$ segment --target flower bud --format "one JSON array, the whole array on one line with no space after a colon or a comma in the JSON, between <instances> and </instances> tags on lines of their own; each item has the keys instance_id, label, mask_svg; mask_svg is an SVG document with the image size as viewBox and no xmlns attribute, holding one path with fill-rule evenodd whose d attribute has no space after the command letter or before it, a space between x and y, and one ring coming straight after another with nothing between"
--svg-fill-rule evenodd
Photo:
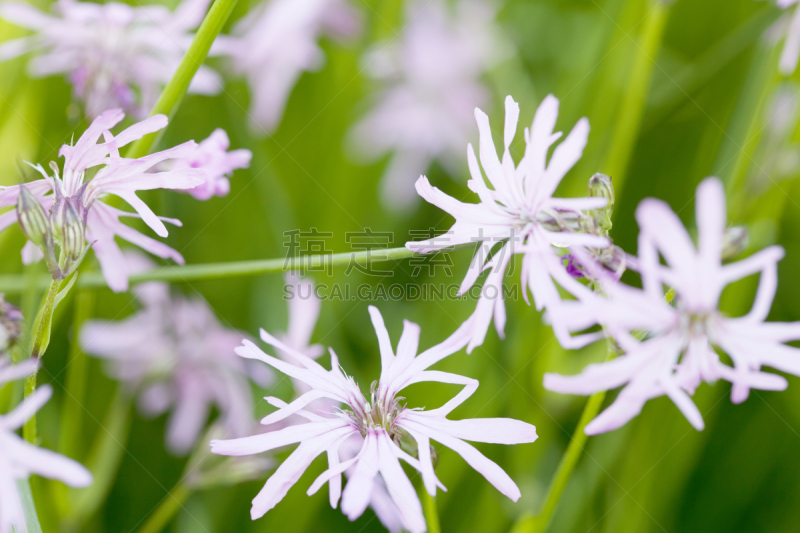
<instances>
[{"instance_id":1,"label":"flower bud","mask_svg":"<svg viewBox=\"0 0 800 533\"><path fill-rule=\"evenodd\" d=\"M78 211L71 202L67 201L64 206L61 226L62 246L62 250L68 261L74 261L80 257L85 248L85 234L83 221Z\"/></svg>"},{"instance_id":2,"label":"flower bud","mask_svg":"<svg viewBox=\"0 0 800 533\"><path fill-rule=\"evenodd\" d=\"M749 243L749 234L747 230L744 226L734 226L726 229L723 236L722 251L721 255L723 261L732 259L740 255L747 247Z\"/></svg>"},{"instance_id":3,"label":"flower bud","mask_svg":"<svg viewBox=\"0 0 800 533\"><path fill-rule=\"evenodd\" d=\"M19 224L26 237L37 246L40 247L47 241L50 234L50 223L46 212L34 195L21 183L17 203L17 212Z\"/></svg>"},{"instance_id":4,"label":"flower bud","mask_svg":"<svg viewBox=\"0 0 800 533\"><path fill-rule=\"evenodd\" d=\"M607 205L594 211L595 220L599 228L606 232L610 230L612 226L611 219L615 201L615 195L611 177L600 173L596 173L588 180L588 191L590 197L601 197L607 199Z\"/></svg>"}]
</instances>

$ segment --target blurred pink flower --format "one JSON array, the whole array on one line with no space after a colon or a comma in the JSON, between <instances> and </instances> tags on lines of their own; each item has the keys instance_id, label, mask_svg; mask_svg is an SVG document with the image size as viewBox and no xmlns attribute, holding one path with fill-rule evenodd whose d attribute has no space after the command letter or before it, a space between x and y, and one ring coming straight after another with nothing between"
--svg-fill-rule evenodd
<instances>
[{"instance_id":1,"label":"blurred pink flower","mask_svg":"<svg viewBox=\"0 0 800 533\"><path fill-rule=\"evenodd\" d=\"M230 56L234 72L246 77L251 92L250 120L255 132L266 134L274 130L280 122L291 91L302 73L320 68L324 62L324 54L317 41L323 34L343 39L352 36L358 31L360 24L359 13L345 0L268 0L255 7L248 15L235 25L231 36L222 37L215 42L212 54Z\"/></svg>"},{"instance_id":2,"label":"blurred pink flower","mask_svg":"<svg viewBox=\"0 0 800 533\"><path fill-rule=\"evenodd\" d=\"M181 454L188 452L196 442L206 424L212 404L220 411L223 427L228 435L239 436L247 434L253 426L253 405L247 364L233 352L242 340L242 333L222 326L206 302L200 298L170 296L166 284L151 282L146 284L141 298L144 308L122 321L89 320L82 329L79 338L83 350L89 354L109 361L109 373L139 394L139 407L146 415L157 416L172 408L167 431L167 445L171 452Z\"/></svg>"},{"instance_id":3,"label":"blurred pink flower","mask_svg":"<svg viewBox=\"0 0 800 533\"><path fill-rule=\"evenodd\" d=\"M308 491L309 496L329 482L330 504L335 508L341 496L343 512L352 520L361 515L369 504L377 484L384 483L406 529L415 532L425 531L426 527L417 495L399 462L401 458L421 473L427 490L433 495L437 487L444 488L435 476L430 450L431 440L435 440L457 452L504 494L516 501L520 495L518 487L503 470L463 440L509 444L532 442L536 439L535 427L522 422L508 419L479 419L452 421L445 417L473 393L479 384L476 380L427 368L465 346L466 338L459 330L444 342L417 355L420 327L406 320L396 355L379 311L370 306L371 318L378 337L382 366L380 380L372 386L369 401L362 393L353 379L341 371L336 354L331 350L331 371L326 370L312 359L286 345L262 330L260 335L264 341L294 358L294 365L266 354L247 339L237 351L242 357L261 360L291 377L306 383L311 389L289 404L271 396L268 401L280 409L262 419L262 424L270 425L297 414L308 421L268 433L232 440L215 440L211 442L212 452L224 455L251 455L295 443L300 445L276 471L253 501L251 516L255 520L274 507L297 481L314 458L325 451L330 468L317 478ZM463 385L462 391L440 408L428 411L406 408L396 394L410 384L430 381ZM326 416L306 410L306 405L319 398L328 398L344 405L344 409ZM419 458L412 457L399 446L402 435L408 435L418 442ZM351 444L353 435L362 437L360 449L350 450L349 459L341 460L341 446ZM342 492L341 473L352 468L352 473Z\"/></svg>"},{"instance_id":4,"label":"blurred pink flower","mask_svg":"<svg viewBox=\"0 0 800 533\"><path fill-rule=\"evenodd\" d=\"M72 0L57 0L53 15L44 13L24 2L4 2L0 4L0 18L36 32L31 36L0 44L0 62L31 52L39 53L29 62L29 73L36 78L60 74L65 75L72 85L75 97L84 102L86 115L92 119L107 109L122 108L140 119L148 115L163 87L172 77L193 37L189 32L199 25L206 13L209 0L185 0L172 12L162 5L135 7L116 2L102 4ZM217 94L223 86L220 77L208 67L201 66L190 86L190 92L210 95Z\"/></svg>"},{"instance_id":5,"label":"blurred pink flower","mask_svg":"<svg viewBox=\"0 0 800 533\"><path fill-rule=\"evenodd\" d=\"M788 384L782 376L761 371L761 366L769 366L784 372L800 375L800 350L782 343L800 339L800 323L765 323L777 286L777 262L783 257L783 249L777 246L767 248L743 260L723 265L721 259L726 221L724 190L719 180L710 177L698 186L696 209L699 242L696 248L676 215L664 202L647 198L638 207L636 215L640 227L638 267L644 288L638 289L619 283L603 283L603 291L607 296L585 304L580 323L572 323L571 328L579 329L596 322L604 325L626 354L610 361L589 366L578 376L545 375L544 385L548 389L564 393L589 394L624 386L612 405L586 426L586 434L596 434L618 428L638 414L647 400L667 394L696 429L704 428L702 415L690 398L699 384L724 379L732 383L731 401L738 404L748 397L750 389L783 390ZM760 272L760 283L751 311L742 317L730 318L718 310L720 294L729 283ZM663 290L664 285L674 289L676 306L668 305ZM721 361L716 348L723 350L733 362L732 368ZM641 342L632 336L634 331L646 331L648 336ZM659 264L659 252L668 264Z\"/></svg>"},{"instance_id":6,"label":"blurred pink flower","mask_svg":"<svg viewBox=\"0 0 800 533\"><path fill-rule=\"evenodd\" d=\"M69 458L26 442L16 433L48 400L52 394L52 388L45 384L29 396L11 412L0 416L0 493L0 533L23 533L28 531L20 495L18 491L17 480L26 479L32 474L51 479L56 479L73 487L86 487L92 483L92 476L86 468ZM30 360L13 366L6 360L0 360L0 384L26 377L32 374L36 368L36 363Z\"/></svg>"},{"instance_id":7,"label":"blurred pink flower","mask_svg":"<svg viewBox=\"0 0 800 533\"><path fill-rule=\"evenodd\" d=\"M554 247L608 247L607 239L591 234L549 230L544 227L569 215L603 207L606 203L605 198L558 198L553 195L562 178L580 158L587 141L589 129L588 119L582 118L567 137L553 152L548 163L547 152L562 133L552 133L558 113L558 100L549 94L535 113L531 130L525 129L526 150L522 159L516 167L509 150L517 129L519 106L510 95L505 100L504 154L501 161L497 155L488 118L479 108L475 110L480 136L480 162L493 189L487 187L472 146L468 145L467 155L471 176L468 186L482 201L477 204L463 203L433 187L424 175L416 183L417 191L424 199L452 215L457 221L446 234L425 241L407 242L407 249L424 253L466 243L481 242L458 293L463 294L471 288L483 271L489 270L476 309L466 325L470 336L467 352L482 344L493 316L497 332L502 336L506 319L503 295L503 276L514 254L523 254L521 281L523 293L527 301L527 289L533 294L536 310L551 310L562 302L555 282L580 300L590 298L594 293L568 273ZM554 332L564 347L578 347L597 339L597 333L574 337L557 321L553 321ZM498 243L502 245L491 255L492 250Z\"/></svg>"},{"instance_id":8,"label":"blurred pink flower","mask_svg":"<svg viewBox=\"0 0 800 533\"><path fill-rule=\"evenodd\" d=\"M781 73L787 76L791 75L796 70L798 62L800 59L800 10L796 7L788 22L784 46L779 62L779 69ZM787 9L798 4L798 0L777 0L777 4L780 8Z\"/></svg>"},{"instance_id":9,"label":"blurred pink flower","mask_svg":"<svg viewBox=\"0 0 800 533\"><path fill-rule=\"evenodd\" d=\"M103 113L93 121L74 146L62 145L59 154L65 158L61 177L54 162L51 166L54 175L50 177L41 165L33 167L45 178L25 185L51 212L51 217L60 222L68 203L83 220L87 242L91 243L109 287L117 293L128 289L128 266L115 240L117 236L140 247L149 253L183 263L183 258L178 252L120 222L119 217L139 217L162 238L168 234L162 220L180 226L180 221L156 216L148 206L136 195L137 191L155 189L189 189L203 183L206 178L205 170L184 168L152 173L147 171L167 160L184 158L193 154L197 146L193 141L137 159L120 158L119 149L149 133L163 129L168 122L165 116L157 115L133 125L114 136L108 131L125 118L122 110L111 110ZM0 207L16 205L20 186L0 187ZM106 204L102 201L109 193L120 197L135 209L136 213L128 213ZM17 220L16 209L0 215L0 232ZM93 178L85 182L85 174L88 169L102 165ZM101 135L105 142L97 144ZM45 195L50 189L55 194Z\"/></svg>"},{"instance_id":10,"label":"blurred pink flower","mask_svg":"<svg viewBox=\"0 0 800 533\"><path fill-rule=\"evenodd\" d=\"M207 174L205 181L196 187L185 191L198 200L207 200L215 196L226 196L230 190L229 176L237 169L244 169L249 167L252 154L249 150L241 149L228 152L230 142L225 131L217 128L208 138L200 142L195 151L188 157L173 160L165 165L164 170L177 170L190 168L204 170Z\"/></svg>"},{"instance_id":11,"label":"blurred pink flower","mask_svg":"<svg viewBox=\"0 0 800 533\"><path fill-rule=\"evenodd\" d=\"M439 160L453 173L458 172L464 147L469 140L474 107L484 107L489 102L489 91L479 78L504 54L498 30L495 26L493 9L482 0L461 0L452 8L441 0L430 2L417 1L409 4L407 23L399 39L376 45L365 58L367 72L384 85L372 108L352 130L354 150L373 160L388 152L394 153L383 178L382 199L387 208L402 209L417 201L412 183L425 171L433 160Z\"/></svg>"}]
</instances>

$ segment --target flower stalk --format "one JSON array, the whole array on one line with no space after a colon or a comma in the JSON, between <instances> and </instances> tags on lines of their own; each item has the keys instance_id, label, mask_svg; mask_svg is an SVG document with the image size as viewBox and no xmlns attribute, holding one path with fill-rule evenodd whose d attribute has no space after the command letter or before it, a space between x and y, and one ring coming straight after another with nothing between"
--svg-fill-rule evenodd
<instances>
[{"instance_id":1,"label":"flower stalk","mask_svg":"<svg viewBox=\"0 0 800 533\"><path fill-rule=\"evenodd\" d=\"M74 283L77 276L73 276L62 290L63 279L52 279L50 285L33 325L32 331L34 335L30 350L30 359L39 360L44 354L49 345L54 311L58 304L66 295ZM29 442L34 443L36 439L36 417L32 416L25 424L23 430L24 438ZM36 391L36 374L35 372L25 380L24 391L24 396L28 397Z\"/></svg>"},{"instance_id":2,"label":"flower stalk","mask_svg":"<svg viewBox=\"0 0 800 533\"><path fill-rule=\"evenodd\" d=\"M641 127L642 117L645 109L652 76L668 16L669 6L661 0L651 0L648 5L649 11L645 20L640 43L636 43L636 51L628 85L623 98L623 105L606 162L603 168L605 172L612 176L618 189L621 187L626 175L632 153Z\"/></svg>"},{"instance_id":3,"label":"flower stalk","mask_svg":"<svg viewBox=\"0 0 800 533\"><path fill-rule=\"evenodd\" d=\"M238 0L215 0L197 32L191 44L174 75L162 92L150 115L164 114L168 117L172 117L196 73L205 60L214 41L228 19ZM124 157L135 159L143 157L149 153L162 133L155 132L144 136L131 145Z\"/></svg>"},{"instance_id":4,"label":"flower stalk","mask_svg":"<svg viewBox=\"0 0 800 533\"><path fill-rule=\"evenodd\" d=\"M436 504L436 500L435 496L431 496L426 490L422 490L423 500L423 506L427 527L428 533L441 533L441 529Z\"/></svg>"},{"instance_id":5,"label":"flower stalk","mask_svg":"<svg viewBox=\"0 0 800 533\"><path fill-rule=\"evenodd\" d=\"M139 533L160 533L169 523L191 494L192 490L184 483L179 483L167 494L153 513L149 516L147 520L139 531Z\"/></svg>"},{"instance_id":6,"label":"flower stalk","mask_svg":"<svg viewBox=\"0 0 800 533\"><path fill-rule=\"evenodd\" d=\"M346 267L352 263L368 261L372 263L403 260L421 254L402 247L377 251L350 252L327 255L308 255L289 260L283 258L219 263L198 264L181 266L165 265L140 273L131 274L129 280L132 284L148 281L185 282L205 280L213 280L260 275L270 273L284 272L288 270L302 270L321 264L329 265L333 268ZM21 293L25 288L25 277L21 275L0 276L0 291L9 294ZM92 271L81 273L81 279L76 282L76 287L81 289L102 288L108 286L101 273ZM47 288L50 277L42 276L33 281L38 288ZM451 250L474 249L475 243L468 243L463 245L452 246Z\"/></svg>"}]
</instances>

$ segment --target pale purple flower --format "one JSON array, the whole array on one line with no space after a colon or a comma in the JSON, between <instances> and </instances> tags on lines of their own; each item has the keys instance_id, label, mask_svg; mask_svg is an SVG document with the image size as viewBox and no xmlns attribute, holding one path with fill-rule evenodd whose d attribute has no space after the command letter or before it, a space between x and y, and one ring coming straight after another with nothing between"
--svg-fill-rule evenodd
<instances>
[{"instance_id":1,"label":"pale purple flower","mask_svg":"<svg viewBox=\"0 0 800 533\"><path fill-rule=\"evenodd\" d=\"M144 118L153 107L163 87L173 76L193 37L189 32L198 26L205 15L209 0L184 0L173 12L161 5L134 7L116 1L102 4L72 0L57 0L53 15L44 13L24 2L3 2L0 6L0 18L34 31L33 35L3 43L0 47L0 60L6 60L31 52L37 53L28 64L30 74L36 78L63 74L72 85L75 97L84 102L87 117L94 118L107 109L122 108L138 118ZM210 95L217 94L222 88L221 78L209 67L201 66L190 86L190 92Z\"/></svg>"},{"instance_id":2,"label":"pale purple flower","mask_svg":"<svg viewBox=\"0 0 800 533\"><path fill-rule=\"evenodd\" d=\"M358 12L344 0L269 0L260 4L233 27L232 36L218 39L211 51L216 55L229 55L235 73L245 76L250 87L251 102L249 116L255 130L263 134L273 131L279 124L291 92L302 73L319 69L324 62L325 56L317 41L324 35L340 38L352 37L358 30L360 23Z\"/></svg>"},{"instance_id":3,"label":"pale purple flower","mask_svg":"<svg viewBox=\"0 0 800 533\"><path fill-rule=\"evenodd\" d=\"M579 329L596 322L603 325L626 353L611 361L589 366L578 376L545 375L545 387L554 391L586 395L623 386L615 401L585 428L588 435L619 428L639 413L648 399L667 394L696 429L704 428L702 416L690 397L700 383L724 379L732 383L731 401L738 404L748 397L750 389L782 390L787 387L787 380L780 375L761 371L764 366L800 376L800 350L783 343L800 339L800 323L765 323L777 286L777 262L784 256L782 247L772 246L743 260L723 265L721 261L726 220L724 189L718 178L708 178L698 186L696 209L699 242L696 247L675 213L662 201L647 198L638 207L636 217L640 226L638 267L644 288L638 289L619 283L603 283L602 290L608 296L588 302L571 327ZM751 310L742 317L728 317L718 309L720 294L729 283L760 272L760 284ZM666 302L664 286L674 289L676 306ZM733 363L732 367L721 361L717 350L724 351ZM634 332L647 332L647 337L641 342L633 336ZM667 262L660 265L659 253Z\"/></svg>"},{"instance_id":4,"label":"pale purple flower","mask_svg":"<svg viewBox=\"0 0 800 533\"><path fill-rule=\"evenodd\" d=\"M47 478L59 480L72 487L86 487L92 483L92 476L88 470L74 460L31 444L22 439L17 432L48 400L52 394L52 387L45 385L40 387L9 413L0 416L0 496L0 533L24 533L28 531L21 500L18 490L17 481L26 479L32 474ZM11 366L7 360L0 360L0 384L30 376L36 369L36 362L31 360Z\"/></svg>"},{"instance_id":5,"label":"pale purple flower","mask_svg":"<svg viewBox=\"0 0 800 533\"><path fill-rule=\"evenodd\" d=\"M302 278L297 272L288 272L285 276L285 294L288 299L289 317L287 332L276 337L284 344L314 360L324 353L324 346L317 344L310 344L312 333L319 315L321 303L316 293L313 281L309 278ZM376 483L370 501L370 505L383 525L391 532L400 532L403 524L400 512L392 500L386 488L385 483ZM342 405L340 401L326 397L322 397L315 400L305 406L305 410L323 416L338 411ZM341 460L349 460L357 454L356 450L361 448L363 437L359 434L351 437L350 441L340 446ZM301 380L292 378L296 395L301 396L313 390L312 386ZM289 353L276 349L277 355L287 362L296 366L302 364ZM349 477L354 472L352 468L344 473ZM305 422L301 417L289 417L300 422Z\"/></svg>"},{"instance_id":6,"label":"pale purple flower","mask_svg":"<svg viewBox=\"0 0 800 533\"><path fill-rule=\"evenodd\" d=\"M800 59L800 9L795 7L787 25L784 47L779 60L779 69L781 73L787 76L793 74ZM777 0L777 6L783 9L787 9L797 5L799 0Z\"/></svg>"},{"instance_id":7,"label":"pale purple flower","mask_svg":"<svg viewBox=\"0 0 800 533\"><path fill-rule=\"evenodd\" d=\"M154 167L170 159L179 159L192 155L197 146L193 141L137 159L120 158L119 149L149 133L164 129L168 119L162 115L156 115L127 128L114 137L109 130L123 120L125 114L120 110L111 110L103 113L93 121L74 146L62 145L59 154L65 158L61 176L56 165L52 163L53 177L49 176L41 164L34 167L44 178L25 185L42 203L56 221L60 221L64 210L69 203L84 221L86 240L91 243L109 287L118 292L128 289L128 266L114 237L119 237L155 255L183 264L183 258L177 251L158 241L146 236L121 222L119 217L139 217L161 237L167 237L167 230L162 220L180 226L180 221L156 216L150 208L136 195L137 191L155 189L190 189L204 182L206 175L205 170L182 168L161 172L148 172ZM0 207L16 205L20 186L0 187ZM104 203L103 199L109 194L118 196L135 209L136 213L128 213ZM17 220L16 209L0 215L0 232ZM85 172L94 167L101 167L91 179L86 181ZM104 142L97 142L102 135Z\"/></svg>"},{"instance_id":8,"label":"pale purple flower","mask_svg":"<svg viewBox=\"0 0 800 533\"><path fill-rule=\"evenodd\" d=\"M79 339L83 350L90 355L107 359L110 376L126 384L129 389L138 393L139 407L146 415L157 416L171 409L167 432L167 446L174 454L187 453L196 442L206 424L212 405L220 411L223 426L229 435L240 436L248 433L253 425L252 414L253 406L246 362L235 355L234 350L241 342L242 333L222 326L206 302L200 298L170 296L166 284L150 282L143 293L143 309L121 321L90 320L82 328Z\"/></svg>"},{"instance_id":9,"label":"pale purple flower","mask_svg":"<svg viewBox=\"0 0 800 533\"><path fill-rule=\"evenodd\" d=\"M388 152L394 152L382 182L382 201L388 208L403 209L416 201L413 184L417 177L426 171L432 161L439 160L452 173L459 172L463 148L468 142L475 107L483 107L488 103L490 92L480 78L503 54L499 31L494 23L494 10L482 0L460 0L452 7L442 0L410 2L407 16L407 23L398 39L376 45L365 57L367 72L384 86L371 109L352 130L352 139L355 150L372 160Z\"/></svg>"},{"instance_id":10,"label":"pale purple flower","mask_svg":"<svg viewBox=\"0 0 800 533\"><path fill-rule=\"evenodd\" d=\"M562 302L555 282L579 299L588 299L594 293L568 273L554 247L605 247L609 244L606 238L597 235L559 230L564 220L581 216L584 210L598 209L606 204L605 198L559 198L552 195L564 176L580 158L588 138L589 126L587 118L582 118L563 142L555 148L548 162L546 153L562 133L552 133L558 113L558 100L549 94L535 113L531 130L525 129L526 152L516 167L509 150L517 129L519 106L510 95L505 100L504 154L501 161L497 155L488 118L479 108L475 110L480 136L480 161L491 188L487 187L471 143L466 151L472 180L467 185L482 200L477 204L463 203L433 187L424 175L416 183L417 191L424 199L452 215L457 220L447 234L425 241L409 242L405 245L413 251L427 252L465 243L480 242L479 246L460 289L459 295L469 290L483 271L489 270L475 311L468 321L469 343L468 352L482 344L493 316L498 334L503 335L505 316L502 279L514 254L523 254L521 280L523 293L527 301L527 289L532 293L536 308L551 310ZM572 338L557 320L553 325L556 336L565 347L581 346L597 338L594 333Z\"/></svg>"},{"instance_id":11,"label":"pale purple flower","mask_svg":"<svg viewBox=\"0 0 800 533\"><path fill-rule=\"evenodd\" d=\"M205 181L196 187L185 191L198 200L207 200L215 196L226 196L230 190L229 178L236 169L244 169L249 167L252 154L249 150L241 149L228 152L230 141L225 131L217 128L209 137L199 143L194 153L187 157L173 160L165 165L162 170L176 170L190 168L204 170L207 175Z\"/></svg>"},{"instance_id":12,"label":"pale purple flower","mask_svg":"<svg viewBox=\"0 0 800 533\"><path fill-rule=\"evenodd\" d=\"M224 455L251 455L295 443L300 444L268 480L265 486L252 502L251 517L257 519L274 507L297 481L316 456L327 453L329 469L318 477L308 490L309 496L329 482L330 503L335 509L341 496L343 512L352 520L360 516L369 504L377 484L383 483L402 518L404 528L412 532L420 532L426 529L421 507L413 486L400 465L400 458L421 473L426 490L435 495L436 487L444 488L435 475L430 450L431 441L435 440L455 451L505 495L515 501L521 496L518 487L505 472L464 440L509 444L533 442L536 438L535 428L527 423L509 419L448 420L446 416L472 394L478 386L477 380L428 368L463 347L466 339L460 332L417 356L420 327L407 320L395 354L381 316L376 308L370 307L371 318L378 337L382 367L380 380L372 386L369 401L362 393L353 379L341 371L336 354L330 349L332 370L327 370L312 359L290 348L263 330L260 335L265 342L294 357L295 365L266 354L247 339L237 351L242 357L261 360L291 377L306 383L311 389L288 405L275 397L266 399L280 409L263 419L261 424L270 425L294 415L302 416L308 422L267 433L239 439L211 441L212 451ZM397 394L411 384L431 381L463 385L462 391L441 407L429 411L406 408ZM343 404L342 410L325 414L312 413L304 408L317 398L328 398ZM411 457L397 443L404 434L418 442L419 458ZM349 459L342 460L342 446L347 446L354 436L361 436L360 448L348 452ZM352 467L352 472L344 489L341 484L341 474Z\"/></svg>"}]
</instances>

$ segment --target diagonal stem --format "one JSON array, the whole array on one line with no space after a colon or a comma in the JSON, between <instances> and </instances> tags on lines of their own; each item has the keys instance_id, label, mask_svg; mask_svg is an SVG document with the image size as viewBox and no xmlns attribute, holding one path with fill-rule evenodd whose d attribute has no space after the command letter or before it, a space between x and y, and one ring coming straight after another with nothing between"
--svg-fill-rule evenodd
<instances>
[{"instance_id":1,"label":"diagonal stem","mask_svg":"<svg viewBox=\"0 0 800 533\"><path fill-rule=\"evenodd\" d=\"M162 114L171 117L177 109L181 101L197 71L205 60L215 39L221 31L238 0L215 0L208 13L202 23L175 73L161 94L153 110L151 115ZM124 157L135 159L142 157L148 154L163 130L146 135L130 146Z\"/></svg>"}]
</instances>

